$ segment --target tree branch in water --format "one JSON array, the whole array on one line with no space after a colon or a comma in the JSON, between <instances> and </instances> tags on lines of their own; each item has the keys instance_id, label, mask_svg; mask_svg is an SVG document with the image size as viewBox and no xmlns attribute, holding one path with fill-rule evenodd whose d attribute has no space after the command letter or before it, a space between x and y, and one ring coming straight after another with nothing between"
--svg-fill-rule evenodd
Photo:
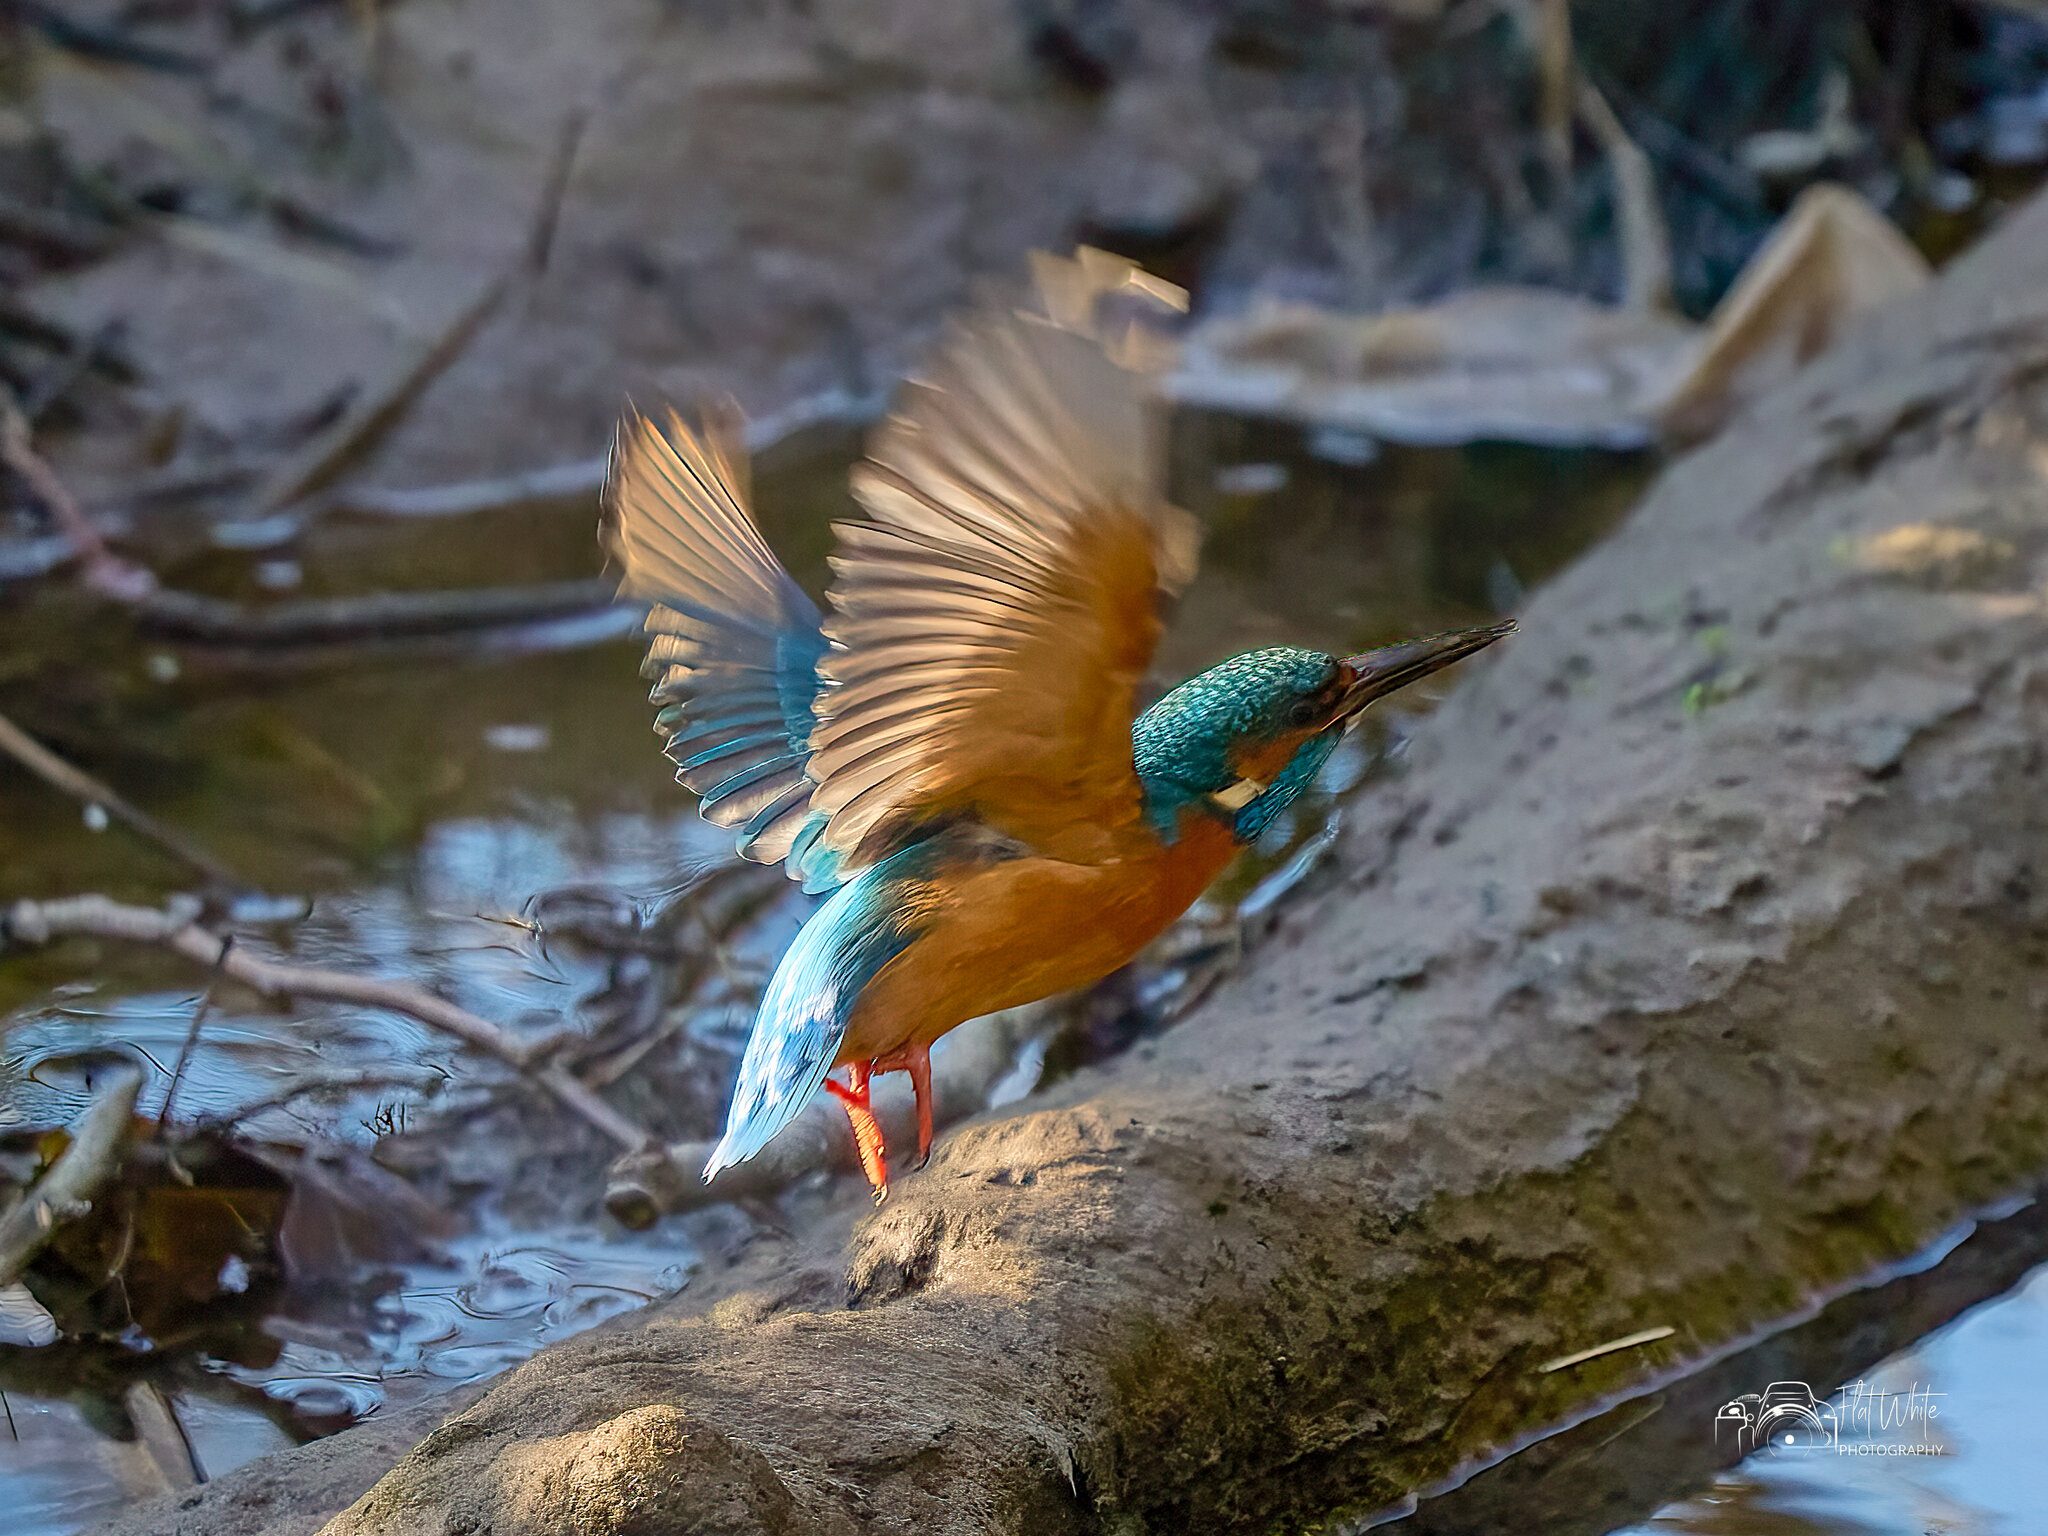
<instances>
[{"instance_id":1,"label":"tree branch in water","mask_svg":"<svg viewBox=\"0 0 2048 1536\"><path fill-rule=\"evenodd\" d=\"M238 981L268 999L310 998L351 1003L398 1012L494 1057L527 1077L588 1123L624 1147L635 1151L653 1144L652 1136L547 1057L554 1040L522 1041L499 1026L417 985L259 958L238 946L223 952L223 938L196 922L196 909L156 909L122 904L94 894L49 901L17 901L0 916L0 942L37 946L70 936L88 936L163 947Z\"/></svg>"}]
</instances>

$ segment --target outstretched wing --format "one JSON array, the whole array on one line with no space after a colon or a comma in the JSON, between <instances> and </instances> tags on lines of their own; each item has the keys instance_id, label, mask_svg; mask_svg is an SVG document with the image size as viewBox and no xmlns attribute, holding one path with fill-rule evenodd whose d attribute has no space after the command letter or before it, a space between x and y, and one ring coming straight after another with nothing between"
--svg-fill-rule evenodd
<instances>
[{"instance_id":1,"label":"outstretched wing","mask_svg":"<svg viewBox=\"0 0 2048 1536\"><path fill-rule=\"evenodd\" d=\"M629 412L616 438L605 496L605 542L624 570L620 594L652 603L645 627L651 637L644 672L655 681L656 723L682 782L700 797L700 811L710 822L735 830L741 855L768 864L785 857L803 826L813 786L805 771L820 658L826 649L816 606L785 571L760 536L749 511L744 452L737 419L729 410L709 416L700 435L672 411L664 429L637 412Z\"/></svg>"},{"instance_id":2,"label":"outstretched wing","mask_svg":"<svg viewBox=\"0 0 2048 1536\"><path fill-rule=\"evenodd\" d=\"M1197 543L1194 521L1161 498L1161 430L1148 376L1164 358L1141 326L1116 334L1114 308L1180 306L1183 296L1116 258L1086 251L1073 261L1040 260L1037 306L987 305L958 323L874 439L852 486L869 519L841 527L816 728L810 736L813 824L798 857L852 869L871 863L936 821L965 813L1056 858L1090 862L1110 857L1141 824L1142 793L1131 756L1135 693L1161 633L1161 601L1192 577Z\"/></svg>"}]
</instances>

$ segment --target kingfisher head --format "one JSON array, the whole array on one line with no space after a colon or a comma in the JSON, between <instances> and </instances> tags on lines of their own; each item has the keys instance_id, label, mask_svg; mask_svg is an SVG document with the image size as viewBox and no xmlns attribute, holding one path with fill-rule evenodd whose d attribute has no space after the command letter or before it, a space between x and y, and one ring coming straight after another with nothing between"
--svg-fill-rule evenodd
<instances>
[{"instance_id":1,"label":"kingfisher head","mask_svg":"<svg viewBox=\"0 0 2048 1536\"><path fill-rule=\"evenodd\" d=\"M1162 836L1172 840L1188 810L1224 819L1241 841L1253 839L1310 784L1340 739L1372 702L1488 646L1514 630L1513 621L1402 642L1345 658L1298 647L1272 647L1232 657L1175 687L1139 718L1132 729L1135 763L1147 797L1147 812Z\"/></svg>"}]
</instances>

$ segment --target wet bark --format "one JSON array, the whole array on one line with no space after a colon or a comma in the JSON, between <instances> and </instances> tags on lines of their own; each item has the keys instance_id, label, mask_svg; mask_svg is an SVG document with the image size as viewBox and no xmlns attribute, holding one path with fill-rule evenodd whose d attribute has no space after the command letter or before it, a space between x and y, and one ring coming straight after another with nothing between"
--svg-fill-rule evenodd
<instances>
[{"instance_id":1,"label":"wet bark","mask_svg":"<svg viewBox=\"0 0 2048 1536\"><path fill-rule=\"evenodd\" d=\"M1519 638L1474 666L1416 740L1402 778L1359 799L1333 865L1206 1005L1147 1049L953 1133L881 1212L758 1257L749 1276L548 1349L439 1426L325 1528L336 1536L412 1533L1272 1531L1383 1507L1596 1402L1643 1389L1920 1245L2048 1166L2048 652L2048 203L2036 204L1917 300L1842 345L1665 478L1621 531L1530 603ZM126 1531L309 1530L376 1470L393 1436L357 1453L348 1434L125 1521ZM1666 1325L1669 1337L1546 1373L1546 1361ZM272 1494L257 1526L234 1506L255 1485ZM293 1505L294 1467L323 1480Z\"/></svg>"}]
</instances>

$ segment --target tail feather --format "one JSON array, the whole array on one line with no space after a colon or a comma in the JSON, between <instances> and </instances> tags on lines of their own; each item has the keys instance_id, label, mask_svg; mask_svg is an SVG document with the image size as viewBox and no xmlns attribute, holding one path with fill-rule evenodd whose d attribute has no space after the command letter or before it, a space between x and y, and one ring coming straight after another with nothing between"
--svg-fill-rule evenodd
<instances>
[{"instance_id":1,"label":"tail feather","mask_svg":"<svg viewBox=\"0 0 2048 1536\"><path fill-rule=\"evenodd\" d=\"M744 1054L723 1134L702 1175L708 1183L721 1170L752 1158L791 1122L817 1092L835 1062L857 1002L875 975L919 937L922 906L911 888L921 883L928 850L915 845L868 869L840 889L804 925L769 982Z\"/></svg>"}]
</instances>

